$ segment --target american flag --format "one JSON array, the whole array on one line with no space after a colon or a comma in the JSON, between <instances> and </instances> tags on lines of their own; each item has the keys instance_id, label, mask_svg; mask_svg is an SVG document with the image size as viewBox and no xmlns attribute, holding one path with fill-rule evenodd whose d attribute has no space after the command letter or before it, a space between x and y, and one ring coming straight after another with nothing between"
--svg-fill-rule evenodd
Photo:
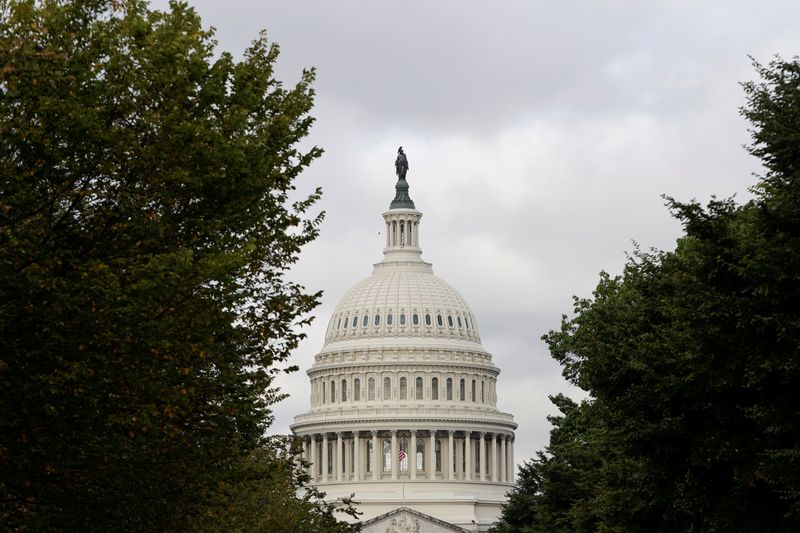
<instances>
[{"instance_id":1,"label":"american flag","mask_svg":"<svg viewBox=\"0 0 800 533\"><path fill-rule=\"evenodd\" d=\"M402 461L406 458L406 454L404 450L401 449L399 452L398 456L400 461Z\"/></svg>"}]
</instances>

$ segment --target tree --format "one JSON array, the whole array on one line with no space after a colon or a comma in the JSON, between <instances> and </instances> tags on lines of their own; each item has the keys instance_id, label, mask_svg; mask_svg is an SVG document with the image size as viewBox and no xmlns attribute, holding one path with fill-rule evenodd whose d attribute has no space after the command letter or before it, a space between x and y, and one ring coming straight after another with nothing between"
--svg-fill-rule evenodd
<instances>
[{"instance_id":1,"label":"tree","mask_svg":"<svg viewBox=\"0 0 800 533\"><path fill-rule=\"evenodd\" d=\"M800 530L800 420L796 389L800 375L800 228L800 61L776 59L767 66L755 65L763 81L743 84L749 102L742 112L754 124L751 152L762 159L767 170L754 188L755 198L741 206L730 200L713 200L705 207L668 199L668 204L686 231L673 252L634 252L620 277L603 274L591 299L575 299L574 318L563 318L561 329L544 336L553 356L563 365L565 378L589 392L592 417L582 436L599 467L590 471L569 461L569 451L552 444L537 466L543 473L533 497L536 508L557 497L566 498L569 516L587 508L596 518L596 531L788 532ZM572 481L565 486L551 483L554 473L541 467L544 461L567 463ZM558 531L584 531L573 524ZM592 491L575 490L591 482ZM561 516L550 510L545 517Z\"/></svg>"},{"instance_id":2,"label":"tree","mask_svg":"<svg viewBox=\"0 0 800 533\"><path fill-rule=\"evenodd\" d=\"M321 192L291 203L294 180L322 151L297 147L312 125L313 71L305 71L297 84L287 89L272 76L279 48L261 35L237 62L228 52L216 54L212 31L204 30L194 10L174 1L167 12L150 11L144 1L60 0L0 2L0 424L0 521L12 530L157 531L185 529L216 504L222 487L236 487L255 473L280 472L286 466L263 435L271 420L270 405L281 398L272 380L304 335L300 330L320 297L283 278L302 246L316 237L321 216L306 217ZM299 478L283 475L284 499L294 495Z\"/></svg>"}]
</instances>

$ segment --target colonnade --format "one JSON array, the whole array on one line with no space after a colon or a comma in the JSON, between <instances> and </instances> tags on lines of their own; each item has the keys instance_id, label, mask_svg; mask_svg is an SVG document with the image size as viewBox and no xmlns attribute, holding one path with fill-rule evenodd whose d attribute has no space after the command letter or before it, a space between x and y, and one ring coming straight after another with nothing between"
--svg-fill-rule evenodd
<instances>
[{"instance_id":1,"label":"colonnade","mask_svg":"<svg viewBox=\"0 0 800 533\"><path fill-rule=\"evenodd\" d=\"M396 480L412 481L419 480L469 481L513 483L515 472L513 443L514 435L510 432L492 432L468 430L413 430L391 429L380 430L326 432L301 436L305 461L309 463L309 475L314 483Z\"/></svg>"}]
</instances>

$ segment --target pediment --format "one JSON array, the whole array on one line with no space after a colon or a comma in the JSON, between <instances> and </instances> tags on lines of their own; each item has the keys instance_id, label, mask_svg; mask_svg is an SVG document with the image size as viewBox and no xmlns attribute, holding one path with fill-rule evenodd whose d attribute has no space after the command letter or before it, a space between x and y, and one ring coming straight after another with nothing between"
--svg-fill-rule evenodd
<instances>
[{"instance_id":1,"label":"pediment","mask_svg":"<svg viewBox=\"0 0 800 533\"><path fill-rule=\"evenodd\" d=\"M392 511L363 522L362 533L466 533L465 529L407 507L400 507Z\"/></svg>"}]
</instances>

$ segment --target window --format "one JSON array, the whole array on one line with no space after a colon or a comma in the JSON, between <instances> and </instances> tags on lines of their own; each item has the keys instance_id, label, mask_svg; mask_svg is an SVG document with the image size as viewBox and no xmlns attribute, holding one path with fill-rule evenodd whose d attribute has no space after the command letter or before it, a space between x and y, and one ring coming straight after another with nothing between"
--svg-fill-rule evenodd
<instances>
[{"instance_id":1,"label":"window","mask_svg":"<svg viewBox=\"0 0 800 533\"><path fill-rule=\"evenodd\" d=\"M357 324L357 316L353 316L352 323L352 327L355 328L356 328Z\"/></svg>"},{"instance_id":2,"label":"window","mask_svg":"<svg viewBox=\"0 0 800 533\"><path fill-rule=\"evenodd\" d=\"M439 313L437 316L437 324L439 327L443 327L443 319L441 315Z\"/></svg>"},{"instance_id":3,"label":"window","mask_svg":"<svg viewBox=\"0 0 800 533\"><path fill-rule=\"evenodd\" d=\"M453 398L453 385L452 378L447 378L446 385L446 399L448 400L452 400Z\"/></svg>"},{"instance_id":4,"label":"window","mask_svg":"<svg viewBox=\"0 0 800 533\"><path fill-rule=\"evenodd\" d=\"M327 397L326 384L324 381L322 384L322 402L325 403L327 402Z\"/></svg>"},{"instance_id":5,"label":"window","mask_svg":"<svg viewBox=\"0 0 800 533\"><path fill-rule=\"evenodd\" d=\"M360 381L359 377L354 379L353 393L353 397L354 401L360 401L361 399L360 388Z\"/></svg>"},{"instance_id":6,"label":"window","mask_svg":"<svg viewBox=\"0 0 800 533\"><path fill-rule=\"evenodd\" d=\"M341 394L342 396L341 401L346 403L347 399L347 382L344 378L341 381Z\"/></svg>"},{"instance_id":7,"label":"window","mask_svg":"<svg viewBox=\"0 0 800 533\"><path fill-rule=\"evenodd\" d=\"M457 316L458 327L461 328L462 328L462 321L460 316Z\"/></svg>"},{"instance_id":8,"label":"window","mask_svg":"<svg viewBox=\"0 0 800 533\"><path fill-rule=\"evenodd\" d=\"M474 402L476 401L476 381L473 379L471 383L471 401Z\"/></svg>"},{"instance_id":9,"label":"window","mask_svg":"<svg viewBox=\"0 0 800 533\"><path fill-rule=\"evenodd\" d=\"M380 324L380 316L379 314L375 314L374 319L374 326L379 326Z\"/></svg>"},{"instance_id":10,"label":"window","mask_svg":"<svg viewBox=\"0 0 800 533\"><path fill-rule=\"evenodd\" d=\"M330 383L331 403L335 403L336 401L336 383L335 381L331 381Z\"/></svg>"},{"instance_id":11,"label":"window","mask_svg":"<svg viewBox=\"0 0 800 533\"><path fill-rule=\"evenodd\" d=\"M431 323L431 318L430 314L426 314L425 317L425 322L427 326L430 326L432 322Z\"/></svg>"},{"instance_id":12,"label":"window","mask_svg":"<svg viewBox=\"0 0 800 533\"><path fill-rule=\"evenodd\" d=\"M418 437L416 445L416 467L417 471L424 471L425 465L425 440Z\"/></svg>"},{"instance_id":13,"label":"window","mask_svg":"<svg viewBox=\"0 0 800 533\"><path fill-rule=\"evenodd\" d=\"M434 400L438 400L439 394L439 381L437 377L433 377L431 383L431 399Z\"/></svg>"},{"instance_id":14,"label":"window","mask_svg":"<svg viewBox=\"0 0 800 533\"><path fill-rule=\"evenodd\" d=\"M391 441L388 439L383 439L383 472L390 472L392 465L392 458Z\"/></svg>"},{"instance_id":15,"label":"window","mask_svg":"<svg viewBox=\"0 0 800 533\"><path fill-rule=\"evenodd\" d=\"M480 440L476 440L472 446L471 453L474 458L474 469L475 467L474 473L477 474L480 472L480 465L483 460L480 455ZM488 445L486 448L488 452Z\"/></svg>"},{"instance_id":16,"label":"window","mask_svg":"<svg viewBox=\"0 0 800 533\"><path fill-rule=\"evenodd\" d=\"M448 320L448 324L450 328L454 327L454 324L453 320L452 315L448 315L447 320Z\"/></svg>"},{"instance_id":17,"label":"window","mask_svg":"<svg viewBox=\"0 0 800 533\"><path fill-rule=\"evenodd\" d=\"M391 313L387 315L386 323L390 326L393 325L393 316Z\"/></svg>"},{"instance_id":18,"label":"window","mask_svg":"<svg viewBox=\"0 0 800 533\"><path fill-rule=\"evenodd\" d=\"M342 323L341 317L339 317L337 323L337 329L341 329L341 321Z\"/></svg>"},{"instance_id":19,"label":"window","mask_svg":"<svg viewBox=\"0 0 800 533\"><path fill-rule=\"evenodd\" d=\"M385 377L383 383L383 399L386 400L390 400L391 398L391 381L389 377Z\"/></svg>"},{"instance_id":20,"label":"window","mask_svg":"<svg viewBox=\"0 0 800 533\"><path fill-rule=\"evenodd\" d=\"M441 472L442 470L442 443L441 439L435 439L435 470Z\"/></svg>"},{"instance_id":21,"label":"window","mask_svg":"<svg viewBox=\"0 0 800 533\"><path fill-rule=\"evenodd\" d=\"M465 381L462 377L460 380L459 387L459 400L461 401L465 401Z\"/></svg>"},{"instance_id":22,"label":"window","mask_svg":"<svg viewBox=\"0 0 800 533\"><path fill-rule=\"evenodd\" d=\"M467 328L469 329L471 327L470 324L469 318L465 316L465 323Z\"/></svg>"},{"instance_id":23,"label":"window","mask_svg":"<svg viewBox=\"0 0 800 533\"><path fill-rule=\"evenodd\" d=\"M481 381L481 403L485 403L485 381Z\"/></svg>"},{"instance_id":24,"label":"window","mask_svg":"<svg viewBox=\"0 0 800 533\"><path fill-rule=\"evenodd\" d=\"M334 447L335 441L330 441L329 439L327 448L328 460L328 474L332 474L334 470Z\"/></svg>"},{"instance_id":25,"label":"window","mask_svg":"<svg viewBox=\"0 0 800 533\"><path fill-rule=\"evenodd\" d=\"M366 447L367 452L366 461L366 468L367 472L373 472L374 465L373 464L373 459L374 455L373 444L372 439L368 439Z\"/></svg>"},{"instance_id":26,"label":"window","mask_svg":"<svg viewBox=\"0 0 800 533\"><path fill-rule=\"evenodd\" d=\"M372 376L368 380L368 400L370 401L374 401L375 399L375 380Z\"/></svg>"},{"instance_id":27,"label":"window","mask_svg":"<svg viewBox=\"0 0 800 533\"><path fill-rule=\"evenodd\" d=\"M417 325L419 324L419 318L418 314L414 313L412 316L412 324L416 326Z\"/></svg>"},{"instance_id":28,"label":"window","mask_svg":"<svg viewBox=\"0 0 800 533\"><path fill-rule=\"evenodd\" d=\"M402 312L399 316L399 324L401 325L405 325L406 323L406 315L403 313Z\"/></svg>"},{"instance_id":29,"label":"window","mask_svg":"<svg viewBox=\"0 0 800 533\"><path fill-rule=\"evenodd\" d=\"M362 327L367 327L369 322L368 316L366 313L363 317L362 323Z\"/></svg>"},{"instance_id":30,"label":"window","mask_svg":"<svg viewBox=\"0 0 800 533\"><path fill-rule=\"evenodd\" d=\"M408 444L408 439L401 437L398 441L399 450L402 450L405 454L405 458L399 461L399 466L401 471L408 471L408 465L409 459L408 455L409 451Z\"/></svg>"},{"instance_id":31,"label":"window","mask_svg":"<svg viewBox=\"0 0 800 533\"><path fill-rule=\"evenodd\" d=\"M399 386L400 388L400 399L402 400L406 400L407 398L407 380L405 377L401 377Z\"/></svg>"},{"instance_id":32,"label":"window","mask_svg":"<svg viewBox=\"0 0 800 533\"><path fill-rule=\"evenodd\" d=\"M423 398L423 378L421 377L417 377L415 381L415 396L416 400L422 400Z\"/></svg>"}]
</instances>

